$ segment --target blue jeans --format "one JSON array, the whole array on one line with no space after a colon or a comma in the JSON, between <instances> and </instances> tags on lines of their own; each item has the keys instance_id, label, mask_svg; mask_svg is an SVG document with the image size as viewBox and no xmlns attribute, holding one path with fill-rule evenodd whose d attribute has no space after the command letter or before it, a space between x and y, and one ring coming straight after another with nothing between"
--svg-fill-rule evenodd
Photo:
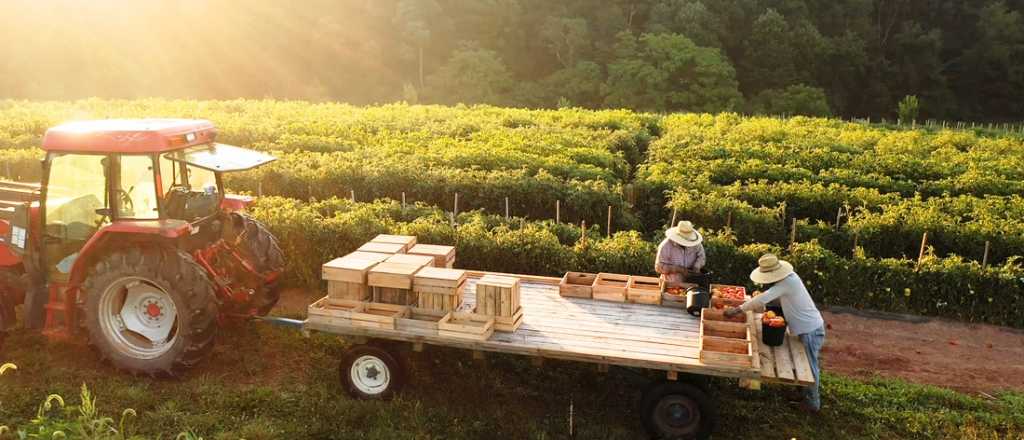
<instances>
[{"instance_id":1,"label":"blue jeans","mask_svg":"<svg viewBox=\"0 0 1024 440\"><path fill-rule=\"evenodd\" d=\"M819 389L820 385L820 370L819 357L820 351L825 341L825 330L824 325L817 329L808 333L798 335L805 346L807 354L815 382L814 384L805 388L804 393L806 403L814 409L820 409L821 406Z\"/></svg>"}]
</instances>

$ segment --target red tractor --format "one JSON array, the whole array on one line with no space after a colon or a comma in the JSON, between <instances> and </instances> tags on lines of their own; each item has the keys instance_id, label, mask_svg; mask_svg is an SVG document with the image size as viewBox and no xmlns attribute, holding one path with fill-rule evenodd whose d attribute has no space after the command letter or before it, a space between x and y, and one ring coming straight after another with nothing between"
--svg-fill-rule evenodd
<instances>
[{"instance_id":1,"label":"red tractor","mask_svg":"<svg viewBox=\"0 0 1024 440\"><path fill-rule=\"evenodd\" d=\"M265 315L278 301L276 282L283 269L283 257L275 238L260 224L240 212L252 199L224 194L222 173L252 169L275 159L260 152L214 142L218 131L209 121L151 119L72 122L48 130L43 140L42 184L0 182L0 336L15 325L15 306L24 303L22 314L26 328L42 328L46 335L65 338L84 330L91 345L117 368L136 373L172 375L201 361L211 350L219 322L229 318Z\"/></svg>"}]
</instances>

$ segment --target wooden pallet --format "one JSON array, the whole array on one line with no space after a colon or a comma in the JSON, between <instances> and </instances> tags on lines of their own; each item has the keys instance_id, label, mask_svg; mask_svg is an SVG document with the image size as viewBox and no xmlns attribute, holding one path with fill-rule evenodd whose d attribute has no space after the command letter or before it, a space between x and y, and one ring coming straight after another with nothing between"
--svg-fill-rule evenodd
<instances>
[{"instance_id":1,"label":"wooden pallet","mask_svg":"<svg viewBox=\"0 0 1024 440\"><path fill-rule=\"evenodd\" d=\"M406 252L414 255L424 255L434 257L434 266L445 268L452 268L455 262L456 248L451 246L424 244L417 244Z\"/></svg>"},{"instance_id":2,"label":"wooden pallet","mask_svg":"<svg viewBox=\"0 0 1024 440\"><path fill-rule=\"evenodd\" d=\"M599 273L595 279L592 288L592 293L593 299L600 300L618 302L625 302L626 298L626 292L630 275L613 274L607 273Z\"/></svg>"},{"instance_id":3,"label":"wooden pallet","mask_svg":"<svg viewBox=\"0 0 1024 440\"><path fill-rule=\"evenodd\" d=\"M596 278L597 274L579 272L567 272L563 277L559 285L559 292L561 296L580 298L592 298L593 285Z\"/></svg>"},{"instance_id":4,"label":"wooden pallet","mask_svg":"<svg viewBox=\"0 0 1024 440\"><path fill-rule=\"evenodd\" d=\"M629 277L627 285L626 296L628 302L635 303L660 305L662 297L662 284L660 278L633 275Z\"/></svg>"}]
</instances>

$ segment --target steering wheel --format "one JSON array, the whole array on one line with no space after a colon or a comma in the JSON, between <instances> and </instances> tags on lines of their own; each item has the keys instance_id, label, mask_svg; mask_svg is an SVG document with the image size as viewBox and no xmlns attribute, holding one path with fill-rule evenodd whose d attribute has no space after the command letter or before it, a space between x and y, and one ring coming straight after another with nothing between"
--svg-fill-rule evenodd
<instances>
[{"instance_id":1,"label":"steering wheel","mask_svg":"<svg viewBox=\"0 0 1024 440\"><path fill-rule=\"evenodd\" d=\"M120 211L123 213L134 213L134 203L130 195L130 191L133 191L134 187L128 189L127 191L123 189L118 189L116 194L119 202Z\"/></svg>"}]
</instances>

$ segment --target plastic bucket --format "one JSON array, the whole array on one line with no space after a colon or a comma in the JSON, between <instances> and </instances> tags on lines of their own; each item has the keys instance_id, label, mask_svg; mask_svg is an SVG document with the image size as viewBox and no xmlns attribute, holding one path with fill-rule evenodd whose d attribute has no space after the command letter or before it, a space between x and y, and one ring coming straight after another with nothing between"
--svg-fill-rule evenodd
<instances>
[{"instance_id":1,"label":"plastic bucket","mask_svg":"<svg viewBox=\"0 0 1024 440\"><path fill-rule=\"evenodd\" d=\"M785 338L787 326L777 327L772 327L762 322L762 342L769 346L781 346Z\"/></svg>"}]
</instances>

